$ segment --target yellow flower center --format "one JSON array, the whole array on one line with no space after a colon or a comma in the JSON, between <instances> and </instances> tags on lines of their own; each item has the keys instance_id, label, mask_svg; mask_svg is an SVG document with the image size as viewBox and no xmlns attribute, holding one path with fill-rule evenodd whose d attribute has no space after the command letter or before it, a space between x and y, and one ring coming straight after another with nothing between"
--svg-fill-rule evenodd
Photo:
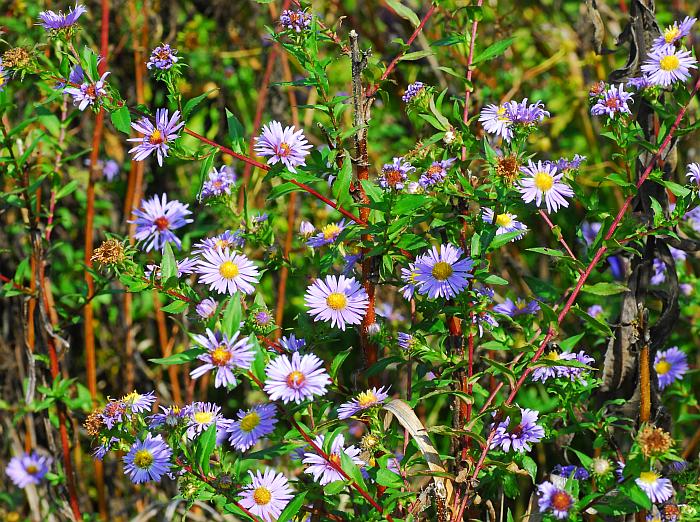
<instances>
[{"instance_id":1,"label":"yellow flower center","mask_svg":"<svg viewBox=\"0 0 700 522\"><path fill-rule=\"evenodd\" d=\"M340 310L344 309L347 305L347 296L343 293L338 292L334 292L327 295L326 302L329 307L334 310Z\"/></svg>"},{"instance_id":2,"label":"yellow flower center","mask_svg":"<svg viewBox=\"0 0 700 522\"><path fill-rule=\"evenodd\" d=\"M26 472L32 475L35 475L39 470L37 466L33 464L29 464L25 469Z\"/></svg>"},{"instance_id":3,"label":"yellow flower center","mask_svg":"<svg viewBox=\"0 0 700 522\"><path fill-rule=\"evenodd\" d=\"M260 424L260 417L258 413L253 411L249 413L241 420L240 425L241 430L249 433L254 429Z\"/></svg>"},{"instance_id":4,"label":"yellow flower center","mask_svg":"<svg viewBox=\"0 0 700 522\"><path fill-rule=\"evenodd\" d=\"M538 171L534 176L534 183L537 188L543 192L548 192L552 187L554 183L553 177L549 173L542 171Z\"/></svg>"},{"instance_id":5,"label":"yellow flower center","mask_svg":"<svg viewBox=\"0 0 700 522\"><path fill-rule=\"evenodd\" d=\"M279 146L278 152L278 156L285 157L289 156L291 152L291 148L289 144L282 142Z\"/></svg>"},{"instance_id":6,"label":"yellow flower center","mask_svg":"<svg viewBox=\"0 0 700 522\"><path fill-rule=\"evenodd\" d=\"M672 369L672 365L666 359L662 358L655 366L655 369L657 373L661 375L665 375L667 373Z\"/></svg>"},{"instance_id":7,"label":"yellow flower center","mask_svg":"<svg viewBox=\"0 0 700 522\"><path fill-rule=\"evenodd\" d=\"M442 261L436 263L433 267L431 272L434 277L439 281L443 281L447 279L452 275L453 271L452 267L447 263Z\"/></svg>"},{"instance_id":8,"label":"yellow flower center","mask_svg":"<svg viewBox=\"0 0 700 522\"><path fill-rule=\"evenodd\" d=\"M144 469L148 469L152 464L154 460L153 456L150 451L145 449L141 449L135 453L134 458L134 464L139 468Z\"/></svg>"},{"instance_id":9,"label":"yellow flower center","mask_svg":"<svg viewBox=\"0 0 700 522\"><path fill-rule=\"evenodd\" d=\"M358 401L359 405L363 408L367 408L377 403L378 399L376 395L371 391L361 392L358 396Z\"/></svg>"},{"instance_id":10,"label":"yellow flower center","mask_svg":"<svg viewBox=\"0 0 700 522\"><path fill-rule=\"evenodd\" d=\"M226 261L219 266L219 272L222 277L226 279L232 279L239 275L239 268L236 264L231 261Z\"/></svg>"},{"instance_id":11,"label":"yellow flower center","mask_svg":"<svg viewBox=\"0 0 700 522\"><path fill-rule=\"evenodd\" d=\"M672 43L680 34L680 28L676 26L672 26L674 27L669 27L665 30L664 34L664 38L667 44L668 43Z\"/></svg>"},{"instance_id":12,"label":"yellow flower center","mask_svg":"<svg viewBox=\"0 0 700 522\"><path fill-rule=\"evenodd\" d=\"M262 486L255 489L253 495L253 499L257 505L265 505L271 502L272 496L270 490Z\"/></svg>"},{"instance_id":13,"label":"yellow flower center","mask_svg":"<svg viewBox=\"0 0 700 522\"><path fill-rule=\"evenodd\" d=\"M149 143L156 145L164 143L165 140L162 135L160 131L161 130L155 129L151 134L149 138Z\"/></svg>"},{"instance_id":14,"label":"yellow flower center","mask_svg":"<svg viewBox=\"0 0 700 522\"><path fill-rule=\"evenodd\" d=\"M342 465L341 464L341 459L340 455L336 453L331 453L333 454L330 454L328 459L330 463L336 464L338 466Z\"/></svg>"},{"instance_id":15,"label":"yellow flower center","mask_svg":"<svg viewBox=\"0 0 700 522\"><path fill-rule=\"evenodd\" d=\"M140 394L135 391L132 392L124 396L122 399L125 403L132 403L132 404L136 401L141 397L141 394Z\"/></svg>"},{"instance_id":16,"label":"yellow flower center","mask_svg":"<svg viewBox=\"0 0 700 522\"><path fill-rule=\"evenodd\" d=\"M303 373L296 371L292 371L287 377L286 381L288 386L296 389L302 386L306 379Z\"/></svg>"},{"instance_id":17,"label":"yellow flower center","mask_svg":"<svg viewBox=\"0 0 700 522\"><path fill-rule=\"evenodd\" d=\"M215 247L220 249L223 250L232 246L231 242L227 240L219 238L215 240Z\"/></svg>"},{"instance_id":18,"label":"yellow flower center","mask_svg":"<svg viewBox=\"0 0 700 522\"><path fill-rule=\"evenodd\" d=\"M669 55L662 58L659 63L662 70L667 71L672 71L678 68L680 61L677 56L673 55Z\"/></svg>"},{"instance_id":19,"label":"yellow flower center","mask_svg":"<svg viewBox=\"0 0 700 522\"><path fill-rule=\"evenodd\" d=\"M194 414L194 419L196 423L201 424L210 424L214 417L214 415L212 412L206 411L201 411Z\"/></svg>"},{"instance_id":20,"label":"yellow flower center","mask_svg":"<svg viewBox=\"0 0 700 522\"><path fill-rule=\"evenodd\" d=\"M504 106L500 106L497 111L498 120L500 121L509 122L510 120L509 118L506 114L506 107Z\"/></svg>"},{"instance_id":21,"label":"yellow flower center","mask_svg":"<svg viewBox=\"0 0 700 522\"><path fill-rule=\"evenodd\" d=\"M509 214L506 213L497 215L496 220L496 224L500 227L509 227L512 223L513 219L512 218Z\"/></svg>"},{"instance_id":22,"label":"yellow flower center","mask_svg":"<svg viewBox=\"0 0 700 522\"><path fill-rule=\"evenodd\" d=\"M647 471L640 473L639 479L643 482L649 484L654 484L657 480L660 477L654 472L650 471Z\"/></svg>"},{"instance_id":23,"label":"yellow flower center","mask_svg":"<svg viewBox=\"0 0 700 522\"><path fill-rule=\"evenodd\" d=\"M218 346L211 354L212 363L217 366L225 366L229 362L232 357L231 352L224 346Z\"/></svg>"},{"instance_id":24,"label":"yellow flower center","mask_svg":"<svg viewBox=\"0 0 700 522\"><path fill-rule=\"evenodd\" d=\"M322 232L325 240L333 239L339 234L341 230L339 226L335 224L330 224L323 227Z\"/></svg>"},{"instance_id":25,"label":"yellow flower center","mask_svg":"<svg viewBox=\"0 0 700 522\"><path fill-rule=\"evenodd\" d=\"M0 76L0 87L4 85L6 81L5 77L1 75Z\"/></svg>"}]
</instances>

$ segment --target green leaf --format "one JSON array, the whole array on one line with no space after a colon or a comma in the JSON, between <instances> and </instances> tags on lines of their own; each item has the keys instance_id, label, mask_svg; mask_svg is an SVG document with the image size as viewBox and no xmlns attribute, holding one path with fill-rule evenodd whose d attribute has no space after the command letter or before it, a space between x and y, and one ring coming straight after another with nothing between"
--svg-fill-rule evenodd
<instances>
[{"instance_id":1,"label":"green leaf","mask_svg":"<svg viewBox=\"0 0 700 522\"><path fill-rule=\"evenodd\" d=\"M184 301L180 300L176 300L161 308L162 311L167 313L176 314L184 312L188 308L188 303Z\"/></svg>"},{"instance_id":2,"label":"green leaf","mask_svg":"<svg viewBox=\"0 0 700 522\"><path fill-rule=\"evenodd\" d=\"M631 482L626 482L620 485L620 491L633 502L644 509L648 510L652 508L652 503L647 494L634 482L630 481Z\"/></svg>"},{"instance_id":3,"label":"green leaf","mask_svg":"<svg viewBox=\"0 0 700 522\"><path fill-rule=\"evenodd\" d=\"M678 197L684 197L691 193L691 190L684 186L674 182L666 180L659 180L659 182L669 189L672 193Z\"/></svg>"},{"instance_id":4,"label":"green leaf","mask_svg":"<svg viewBox=\"0 0 700 522\"><path fill-rule=\"evenodd\" d=\"M621 293L625 292L629 290L626 286L618 283L600 282L593 285L585 285L580 289L584 292L596 295L603 296L615 295Z\"/></svg>"},{"instance_id":5,"label":"green leaf","mask_svg":"<svg viewBox=\"0 0 700 522\"><path fill-rule=\"evenodd\" d=\"M409 8L401 4L399 0L386 0L387 5L399 16L408 20L412 24L414 28L420 26L420 21L417 15Z\"/></svg>"},{"instance_id":6,"label":"green leaf","mask_svg":"<svg viewBox=\"0 0 700 522\"><path fill-rule=\"evenodd\" d=\"M165 358L161 358L149 359L149 361L155 364L165 365L169 365L182 364L193 361L200 355L207 352L202 348L193 348L180 353L175 354Z\"/></svg>"},{"instance_id":7,"label":"green leaf","mask_svg":"<svg viewBox=\"0 0 700 522\"><path fill-rule=\"evenodd\" d=\"M195 463L206 475L210 469L209 461L216 444L217 426L214 421L207 429L207 430L198 437L194 445L194 457Z\"/></svg>"},{"instance_id":8,"label":"green leaf","mask_svg":"<svg viewBox=\"0 0 700 522\"><path fill-rule=\"evenodd\" d=\"M123 106L118 109L114 111L110 114L110 118L113 125L117 130L125 134L130 134L131 130L131 119L129 110L127 106Z\"/></svg>"},{"instance_id":9,"label":"green leaf","mask_svg":"<svg viewBox=\"0 0 700 522\"><path fill-rule=\"evenodd\" d=\"M334 496L341 492L345 488L346 484L344 480L334 481L329 483L324 486L324 493L330 496Z\"/></svg>"},{"instance_id":10,"label":"green leaf","mask_svg":"<svg viewBox=\"0 0 700 522\"><path fill-rule=\"evenodd\" d=\"M277 522L288 522L292 520L295 515L299 512L304 503L305 498L308 492L309 491L303 491L295 493L293 498L286 506L277 519Z\"/></svg>"},{"instance_id":11,"label":"green leaf","mask_svg":"<svg viewBox=\"0 0 700 522\"><path fill-rule=\"evenodd\" d=\"M237 118L227 108L225 111L228 129L228 134L231 141L231 148L236 152L240 154L245 154L245 129Z\"/></svg>"},{"instance_id":12,"label":"green leaf","mask_svg":"<svg viewBox=\"0 0 700 522\"><path fill-rule=\"evenodd\" d=\"M391 488L398 489L402 488L404 485L403 481L399 475L394 472L387 469L380 469L377 473L376 481L379 485Z\"/></svg>"},{"instance_id":13,"label":"green leaf","mask_svg":"<svg viewBox=\"0 0 700 522\"><path fill-rule=\"evenodd\" d=\"M434 54L434 51L427 49L429 50L423 50L404 54L404 55L400 56L399 61L413 61L421 59Z\"/></svg>"},{"instance_id":14,"label":"green leaf","mask_svg":"<svg viewBox=\"0 0 700 522\"><path fill-rule=\"evenodd\" d=\"M511 37L494 43L479 53L472 63L472 66L476 66L478 64L492 59L504 53L508 49L515 39L516 38Z\"/></svg>"},{"instance_id":15,"label":"green leaf","mask_svg":"<svg viewBox=\"0 0 700 522\"><path fill-rule=\"evenodd\" d=\"M330 376L334 379L338 371L344 362L353 350L353 347L350 347L345 350L341 351L340 353L336 355L331 364L330 371Z\"/></svg>"},{"instance_id":16,"label":"green leaf","mask_svg":"<svg viewBox=\"0 0 700 522\"><path fill-rule=\"evenodd\" d=\"M553 257L564 257L567 255L560 251L560 250L543 247L537 247L533 248L529 248L525 250Z\"/></svg>"},{"instance_id":17,"label":"green leaf","mask_svg":"<svg viewBox=\"0 0 700 522\"><path fill-rule=\"evenodd\" d=\"M239 332L242 315L240 297L237 291L236 293L229 298L222 320L221 330L223 334L230 338L237 332Z\"/></svg>"},{"instance_id":18,"label":"green leaf","mask_svg":"<svg viewBox=\"0 0 700 522\"><path fill-rule=\"evenodd\" d=\"M187 118L194 108L198 105L208 96L213 92L217 91L219 89L212 89L196 97L189 100L185 105L182 110L182 118L184 122Z\"/></svg>"},{"instance_id":19,"label":"green leaf","mask_svg":"<svg viewBox=\"0 0 700 522\"><path fill-rule=\"evenodd\" d=\"M353 171L352 170L352 164L349 153L345 150L343 163L337 177L334 181L332 187L332 194L338 205L345 206L350 200L350 194L349 189L352 178Z\"/></svg>"},{"instance_id":20,"label":"green leaf","mask_svg":"<svg viewBox=\"0 0 700 522\"><path fill-rule=\"evenodd\" d=\"M172 277L177 277L177 265L172 248L170 242L166 242L162 257L160 273L162 281L166 281Z\"/></svg>"}]
</instances>

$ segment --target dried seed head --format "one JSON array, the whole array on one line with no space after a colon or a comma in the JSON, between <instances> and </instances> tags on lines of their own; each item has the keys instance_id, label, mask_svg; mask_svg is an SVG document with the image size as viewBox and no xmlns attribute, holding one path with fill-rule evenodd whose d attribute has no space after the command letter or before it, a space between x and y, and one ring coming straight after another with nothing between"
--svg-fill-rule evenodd
<instances>
[{"instance_id":1,"label":"dried seed head","mask_svg":"<svg viewBox=\"0 0 700 522\"><path fill-rule=\"evenodd\" d=\"M637 441L643 454L647 457L658 456L662 455L669 451L673 445L674 442L670 435L662 429L647 424L638 434Z\"/></svg>"},{"instance_id":2,"label":"dried seed head","mask_svg":"<svg viewBox=\"0 0 700 522\"><path fill-rule=\"evenodd\" d=\"M119 264L123 262L125 258L125 252L123 244L119 241L115 239L108 239L101 244L93 253L91 260L104 265L108 265Z\"/></svg>"},{"instance_id":3,"label":"dried seed head","mask_svg":"<svg viewBox=\"0 0 700 522\"><path fill-rule=\"evenodd\" d=\"M379 442L379 438L372 434L367 434L361 438L361 446L363 449L370 450L377 446Z\"/></svg>"},{"instance_id":4,"label":"dried seed head","mask_svg":"<svg viewBox=\"0 0 700 522\"><path fill-rule=\"evenodd\" d=\"M16 47L6 51L2 56L2 65L7 68L16 69L21 69L25 67L29 64L31 56L27 50L21 47Z\"/></svg>"}]
</instances>

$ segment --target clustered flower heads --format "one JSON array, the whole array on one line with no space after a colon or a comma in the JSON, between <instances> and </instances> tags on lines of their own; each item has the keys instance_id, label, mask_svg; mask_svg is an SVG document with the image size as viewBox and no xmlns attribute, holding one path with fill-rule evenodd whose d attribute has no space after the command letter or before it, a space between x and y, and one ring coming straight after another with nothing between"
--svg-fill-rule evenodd
<instances>
[{"instance_id":1,"label":"clustered flower heads","mask_svg":"<svg viewBox=\"0 0 700 522\"><path fill-rule=\"evenodd\" d=\"M155 68L164 71L171 69L180 59L176 56L178 51L171 48L169 44L163 44L157 47L152 50L149 60L146 64L148 69Z\"/></svg>"},{"instance_id":2,"label":"clustered flower heads","mask_svg":"<svg viewBox=\"0 0 700 522\"><path fill-rule=\"evenodd\" d=\"M528 104L528 99L526 98L520 102L510 101L500 105L488 104L480 113L479 120L487 133L499 136L506 142L510 142L514 135L514 130L523 129L528 129L542 122L550 113L544 109L543 103L540 100L533 104Z\"/></svg>"},{"instance_id":3,"label":"clustered flower heads","mask_svg":"<svg viewBox=\"0 0 700 522\"><path fill-rule=\"evenodd\" d=\"M402 98L405 103L409 103L411 101L415 99L425 92L426 85L423 82L417 81L408 86Z\"/></svg>"},{"instance_id":4,"label":"clustered flower heads","mask_svg":"<svg viewBox=\"0 0 700 522\"><path fill-rule=\"evenodd\" d=\"M303 10L284 10L280 17L280 23L285 30L292 30L298 33L300 33L307 29L311 24L313 15Z\"/></svg>"}]
</instances>

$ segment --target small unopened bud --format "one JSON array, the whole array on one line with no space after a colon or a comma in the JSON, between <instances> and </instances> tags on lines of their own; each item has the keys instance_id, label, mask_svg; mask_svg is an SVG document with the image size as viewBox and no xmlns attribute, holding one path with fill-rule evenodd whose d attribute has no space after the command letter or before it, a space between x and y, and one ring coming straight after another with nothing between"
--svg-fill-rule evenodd
<instances>
[{"instance_id":1,"label":"small unopened bud","mask_svg":"<svg viewBox=\"0 0 700 522\"><path fill-rule=\"evenodd\" d=\"M456 138L456 133L452 130L448 130L445 134L443 138L443 142L447 145L448 145L454 142Z\"/></svg>"}]
</instances>

